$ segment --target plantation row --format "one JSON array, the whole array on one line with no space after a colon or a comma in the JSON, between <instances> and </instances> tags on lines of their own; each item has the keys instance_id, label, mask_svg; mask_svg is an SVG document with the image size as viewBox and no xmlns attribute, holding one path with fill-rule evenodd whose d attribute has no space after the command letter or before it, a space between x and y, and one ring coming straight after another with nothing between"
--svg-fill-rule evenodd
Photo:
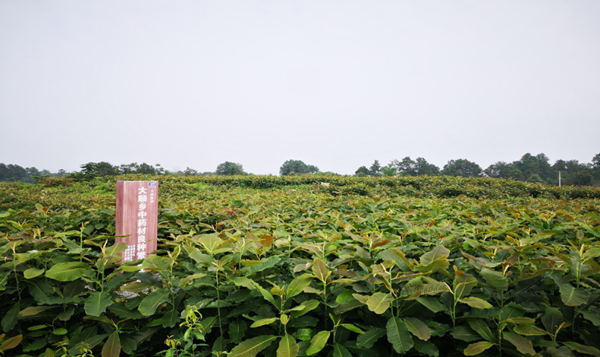
<instances>
[{"instance_id":1,"label":"plantation row","mask_svg":"<svg viewBox=\"0 0 600 357\"><path fill-rule=\"evenodd\" d=\"M508 181L425 178L404 180L328 178L329 186L302 177L260 178L160 177L159 251L144 260L120 265L117 254L126 248L114 242L114 181L76 183L57 180L34 186L15 184L0 184L0 252L5 259L0 266L1 329L0 351L9 356L133 355L204 356L391 356L395 355L432 356L470 355L557 356L600 355L600 243L600 201L596 199L533 198L531 194L512 194L530 185ZM465 191L457 197L441 198L434 193L448 186L460 187ZM561 189L557 197L571 198L572 188ZM484 190L486 199L468 197L475 190ZM409 187L417 193L402 196L400 189ZM597 190L587 188L585 197L595 197ZM352 186L365 187L365 193L348 190Z\"/></svg>"}]
</instances>

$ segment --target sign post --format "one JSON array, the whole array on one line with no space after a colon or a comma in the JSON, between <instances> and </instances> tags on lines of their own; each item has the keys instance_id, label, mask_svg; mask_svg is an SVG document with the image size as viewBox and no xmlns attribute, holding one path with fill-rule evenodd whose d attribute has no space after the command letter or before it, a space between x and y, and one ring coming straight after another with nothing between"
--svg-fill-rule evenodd
<instances>
[{"instance_id":1,"label":"sign post","mask_svg":"<svg viewBox=\"0 0 600 357\"><path fill-rule=\"evenodd\" d=\"M116 238L116 242L124 242L128 245L125 252L118 254L123 258L123 262L146 258L148 254L157 249L157 226L158 204L158 181L117 181L116 224L116 236L125 236L127 237Z\"/></svg>"}]
</instances>

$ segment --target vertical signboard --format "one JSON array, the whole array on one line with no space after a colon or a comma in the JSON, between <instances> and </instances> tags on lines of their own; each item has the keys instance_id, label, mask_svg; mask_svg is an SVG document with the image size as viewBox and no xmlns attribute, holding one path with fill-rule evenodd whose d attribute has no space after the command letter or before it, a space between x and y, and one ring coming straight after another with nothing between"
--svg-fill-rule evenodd
<instances>
[{"instance_id":1,"label":"vertical signboard","mask_svg":"<svg viewBox=\"0 0 600 357\"><path fill-rule=\"evenodd\" d=\"M157 241L158 185L158 181L117 181L116 224L116 236L127 236L128 237L116 238L116 242L125 242L127 245L127 250L119 255L123 258L123 262L146 258L148 254L157 249Z\"/></svg>"}]
</instances>

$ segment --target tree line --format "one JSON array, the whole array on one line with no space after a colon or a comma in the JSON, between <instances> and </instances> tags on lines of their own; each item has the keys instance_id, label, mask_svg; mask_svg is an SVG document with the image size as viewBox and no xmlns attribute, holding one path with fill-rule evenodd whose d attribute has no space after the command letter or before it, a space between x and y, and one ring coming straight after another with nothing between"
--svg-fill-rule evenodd
<instances>
[{"instance_id":1,"label":"tree line","mask_svg":"<svg viewBox=\"0 0 600 357\"><path fill-rule=\"evenodd\" d=\"M560 172L561 184L582 186L593 185L600 185L600 154L595 155L590 163L581 163L576 160L558 160L552 164L545 154L534 155L527 153L518 160L510 163L501 161L495 163L483 170L477 163L464 159L450 160L441 168L420 157L414 160L409 157L399 160L393 160L387 165L382 167L377 159L369 167L361 166L355 171L355 176L419 176L426 175L430 176L441 175L468 177L486 177L501 178L558 185ZM214 172L200 172L188 167L184 170L173 172L165 169L159 164L135 163L119 165L114 165L104 162L91 162L81 165L81 171L68 173L64 169L54 173L47 170L39 170L34 167L24 168L18 165L0 163L0 182L34 182L40 178L58 176L67 176L76 180L88 180L97 177L127 174L142 174L157 175L174 174L187 176L200 175L252 175L244 170L242 164L228 161L219 164ZM301 160L287 160L281 166L279 172L282 176L307 174L338 175L332 172L321 172L317 166L305 163Z\"/></svg>"},{"instance_id":2,"label":"tree line","mask_svg":"<svg viewBox=\"0 0 600 357\"><path fill-rule=\"evenodd\" d=\"M370 167L362 166L356 170L355 176L402 176L441 175L467 177L486 177L510 179L521 181L544 183L558 186L560 177L562 185L569 185L586 186L600 183L600 154L595 155L590 163L581 163L576 160L557 160L554 164L550 164L549 157L542 153L537 155L527 153L519 160L512 162L499 161L484 169L474 162L464 159L450 160L441 168L420 157L413 161L409 156L399 160L392 160L387 166L381 166L377 159Z\"/></svg>"}]
</instances>

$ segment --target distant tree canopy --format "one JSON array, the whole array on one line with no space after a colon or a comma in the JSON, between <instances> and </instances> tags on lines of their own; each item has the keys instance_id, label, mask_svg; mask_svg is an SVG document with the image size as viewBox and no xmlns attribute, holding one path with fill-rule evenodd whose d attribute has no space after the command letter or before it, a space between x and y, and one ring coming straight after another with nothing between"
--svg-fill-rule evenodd
<instances>
[{"instance_id":1,"label":"distant tree canopy","mask_svg":"<svg viewBox=\"0 0 600 357\"><path fill-rule=\"evenodd\" d=\"M280 168L280 175L284 176L286 175L315 173L319 171L318 167L311 165L306 165L303 161L299 160L286 160Z\"/></svg>"},{"instance_id":2,"label":"distant tree canopy","mask_svg":"<svg viewBox=\"0 0 600 357\"><path fill-rule=\"evenodd\" d=\"M457 160L450 160L443 168L441 172L444 175L452 176L469 177L478 177L482 175L483 171L479 165L475 163L465 159L459 159Z\"/></svg>"},{"instance_id":3,"label":"distant tree canopy","mask_svg":"<svg viewBox=\"0 0 600 357\"><path fill-rule=\"evenodd\" d=\"M216 175L243 175L247 174L243 169L242 165L238 163L235 163L227 161L226 162L219 164L215 172Z\"/></svg>"},{"instance_id":4,"label":"distant tree canopy","mask_svg":"<svg viewBox=\"0 0 600 357\"><path fill-rule=\"evenodd\" d=\"M600 153L595 155L589 163L581 163L576 160L558 160L552 164L547 156L542 153L535 155L527 153L518 160L513 162L498 161L484 170L477 164L466 159L450 160L442 169L420 157L413 161L409 156L400 160L392 160L388 165L382 166L377 159L369 166L361 166L355 171L355 176L399 176L444 175L470 177L488 177L509 179L558 185L560 172L561 184L578 186L593 185L600 186ZM106 162L90 162L82 165L80 172L69 173L62 169L55 173L45 170L39 170L34 167L25 168L18 165L0 163L0 182L35 182L37 178L49 176L68 176L75 179L84 180L105 176L124 174L138 174L159 175L172 173L162 168L160 164L152 165L145 163L138 164L134 163L116 166ZM218 165L216 172L199 172L188 167L183 171L172 172L179 175L233 175L238 174L247 175L241 164L227 161ZM287 160L280 168L280 175L307 174L335 174L330 172L320 173L316 166L306 164L300 160Z\"/></svg>"}]
</instances>

